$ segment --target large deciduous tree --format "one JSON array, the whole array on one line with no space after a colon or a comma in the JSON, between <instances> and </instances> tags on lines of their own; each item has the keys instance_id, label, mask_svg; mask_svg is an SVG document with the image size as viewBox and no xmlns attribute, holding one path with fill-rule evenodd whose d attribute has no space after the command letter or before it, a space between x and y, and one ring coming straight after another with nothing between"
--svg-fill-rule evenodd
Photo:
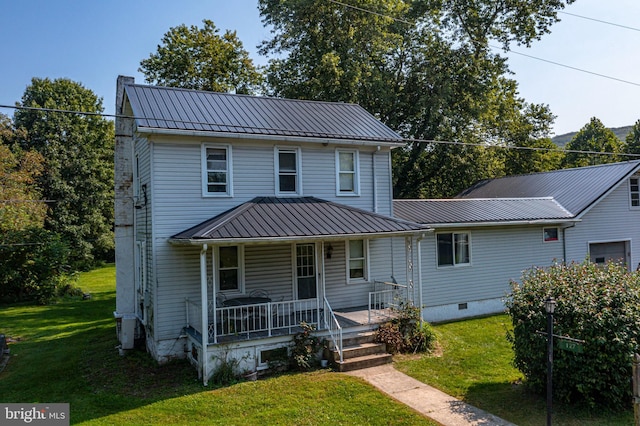
<instances>
[{"instance_id":1,"label":"large deciduous tree","mask_svg":"<svg viewBox=\"0 0 640 426\"><path fill-rule=\"evenodd\" d=\"M525 1L451 1L353 0L348 4L316 0L260 0L259 6L263 21L273 28L273 37L262 44L261 53L277 55L270 61L267 71L267 83L275 96L359 103L404 137L416 140L394 154L395 181L394 192L396 197L441 197L454 195L476 180L501 175L514 170L528 172L548 162L533 155L526 156L506 155L494 146L549 147L547 136L553 117L545 105L528 105L518 94L516 82L506 77L508 70L505 59L489 51L489 41L496 40L506 47L511 42L528 44L545 33L557 18L557 10L572 1L543 0L532 5Z\"/></svg>"},{"instance_id":2,"label":"large deciduous tree","mask_svg":"<svg viewBox=\"0 0 640 426\"><path fill-rule=\"evenodd\" d=\"M597 118L593 117L571 140L565 147L567 151L564 162L564 167L580 167L592 165L611 163L619 161L623 158L619 154L623 153L624 147L622 142L611 129L605 127L603 123ZM601 156L595 153L603 153Z\"/></svg>"},{"instance_id":3,"label":"large deciduous tree","mask_svg":"<svg viewBox=\"0 0 640 426\"><path fill-rule=\"evenodd\" d=\"M13 126L12 122L6 115L0 114L0 232L4 233L15 230L22 230L34 227L42 229L46 213L46 206L40 196L36 181L42 170L43 157L35 151L23 151L16 143L18 138L22 136Z\"/></svg>"},{"instance_id":4,"label":"large deciduous tree","mask_svg":"<svg viewBox=\"0 0 640 426\"><path fill-rule=\"evenodd\" d=\"M147 82L159 85L211 91L250 94L258 89L262 81L262 75L256 67L234 31L227 30L222 36L213 21L204 19L203 27L180 25L172 28L162 37L162 44L157 46L157 51L141 61L139 71L143 73Z\"/></svg>"},{"instance_id":5,"label":"large deciduous tree","mask_svg":"<svg viewBox=\"0 0 640 426\"><path fill-rule=\"evenodd\" d=\"M15 126L27 132L21 144L24 149L32 149L40 153L44 159L44 169L37 181L44 198L51 201L45 224L46 228L60 234L73 250L72 259L77 267L87 267L95 260L111 259L113 254L113 146L114 136L113 123L100 115L103 111L102 99L80 84L64 78L54 80L34 78L22 97L21 106L26 108L17 110L14 117Z\"/></svg>"},{"instance_id":6,"label":"large deciduous tree","mask_svg":"<svg viewBox=\"0 0 640 426\"><path fill-rule=\"evenodd\" d=\"M625 152L631 154L640 154L640 121L638 119L627 135L625 139Z\"/></svg>"}]
</instances>

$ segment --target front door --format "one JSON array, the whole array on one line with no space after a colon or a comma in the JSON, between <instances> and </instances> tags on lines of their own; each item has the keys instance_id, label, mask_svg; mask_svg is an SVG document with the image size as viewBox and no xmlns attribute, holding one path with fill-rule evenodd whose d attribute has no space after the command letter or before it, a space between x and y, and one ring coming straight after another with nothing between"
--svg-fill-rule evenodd
<instances>
[{"instance_id":1,"label":"front door","mask_svg":"<svg viewBox=\"0 0 640 426\"><path fill-rule=\"evenodd\" d=\"M296 272L297 294L298 299L308 299L317 297L316 284L316 272L315 249L315 244L296 244Z\"/></svg>"}]
</instances>

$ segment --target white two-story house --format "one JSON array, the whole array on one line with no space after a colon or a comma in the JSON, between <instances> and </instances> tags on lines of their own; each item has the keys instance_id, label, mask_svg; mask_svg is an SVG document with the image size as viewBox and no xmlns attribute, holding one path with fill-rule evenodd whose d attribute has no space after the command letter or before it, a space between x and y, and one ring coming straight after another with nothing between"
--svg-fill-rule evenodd
<instances>
[{"instance_id":1,"label":"white two-story house","mask_svg":"<svg viewBox=\"0 0 640 426\"><path fill-rule=\"evenodd\" d=\"M123 350L132 348L135 340L144 341L148 351L159 361L186 356L196 365L205 382L223 353L241 359L248 370L265 367L267 354L286 346L302 321L314 324L339 350L343 334L372 327L382 310L398 298L414 299L419 274L413 270L416 243L427 227L392 216L391 149L404 145L401 138L358 105L268 98L139 85L128 77L119 77L117 93L116 146L116 247L118 336Z\"/></svg>"}]
</instances>

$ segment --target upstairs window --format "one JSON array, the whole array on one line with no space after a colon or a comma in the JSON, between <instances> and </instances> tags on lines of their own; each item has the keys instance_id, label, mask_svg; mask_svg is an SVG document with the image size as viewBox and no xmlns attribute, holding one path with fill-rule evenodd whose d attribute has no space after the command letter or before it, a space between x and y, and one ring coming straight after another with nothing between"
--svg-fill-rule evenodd
<instances>
[{"instance_id":1,"label":"upstairs window","mask_svg":"<svg viewBox=\"0 0 640 426\"><path fill-rule=\"evenodd\" d=\"M358 157L358 151L352 150L338 150L336 153L336 165L337 175L336 179L337 185L337 195L359 195Z\"/></svg>"},{"instance_id":2,"label":"upstairs window","mask_svg":"<svg viewBox=\"0 0 640 426\"><path fill-rule=\"evenodd\" d=\"M276 148L275 159L276 166L275 168L277 173L276 178L276 193L279 195L297 195L301 194L300 181L300 153L298 148Z\"/></svg>"},{"instance_id":3,"label":"upstairs window","mask_svg":"<svg viewBox=\"0 0 640 426\"><path fill-rule=\"evenodd\" d=\"M203 196L232 196L231 169L231 149L227 146L219 146L203 145Z\"/></svg>"},{"instance_id":4,"label":"upstairs window","mask_svg":"<svg viewBox=\"0 0 640 426\"><path fill-rule=\"evenodd\" d=\"M470 265L470 237L469 233L442 233L437 235L437 262L438 266L447 266Z\"/></svg>"},{"instance_id":5,"label":"upstairs window","mask_svg":"<svg viewBox=\"0 0 640 426\"><path fill-rule=\"evenodd\" d=\"M636 174L629 179L630 203L631 207L640 207L640 175Z\"/></svg>"}]
</instances>

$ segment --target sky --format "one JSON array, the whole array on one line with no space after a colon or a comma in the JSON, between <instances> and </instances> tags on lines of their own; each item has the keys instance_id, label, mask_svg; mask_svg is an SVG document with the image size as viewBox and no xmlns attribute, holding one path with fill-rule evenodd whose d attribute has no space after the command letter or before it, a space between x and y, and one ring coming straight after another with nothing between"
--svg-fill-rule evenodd
<instances>
[{"instance_id":1,"label":"sky","mask_svg":"<svg viewBox=\"0 0 640 426\"><path fill-rule=\"evenodd\" d=\"M0 105L13 105L19 101L32 78L68 78L81 84L103 98L105 113L114 114L117 75L133 76L137 83L144 83L143 75L138 72L139 62L155 52L164 34L171 28L181 24L202 26L202 19L211 19L222 33L227 29L235 31L256 64L263 65L269 60L257 54L258 43L269 38L270 32L262 24L257 8L258 0L84 0L0 0L0 38L3 42L1 53L3 65L0 69ZM531 48L512 46L508 63L518 84L520 96L530 103L547 104L556 116L554 133L558 135L578 130L596 116L608 127L632 126L640 117L640 30L631 30L561 13L561 21L550 28L552 33L533 43ZM569 13L640 29L640 0L578 0L563 11ZM549 61L627 81L625 83L544 62ZM13 109L0 108L0 113L13 116Z\"/></svg>"}]
</instances>

